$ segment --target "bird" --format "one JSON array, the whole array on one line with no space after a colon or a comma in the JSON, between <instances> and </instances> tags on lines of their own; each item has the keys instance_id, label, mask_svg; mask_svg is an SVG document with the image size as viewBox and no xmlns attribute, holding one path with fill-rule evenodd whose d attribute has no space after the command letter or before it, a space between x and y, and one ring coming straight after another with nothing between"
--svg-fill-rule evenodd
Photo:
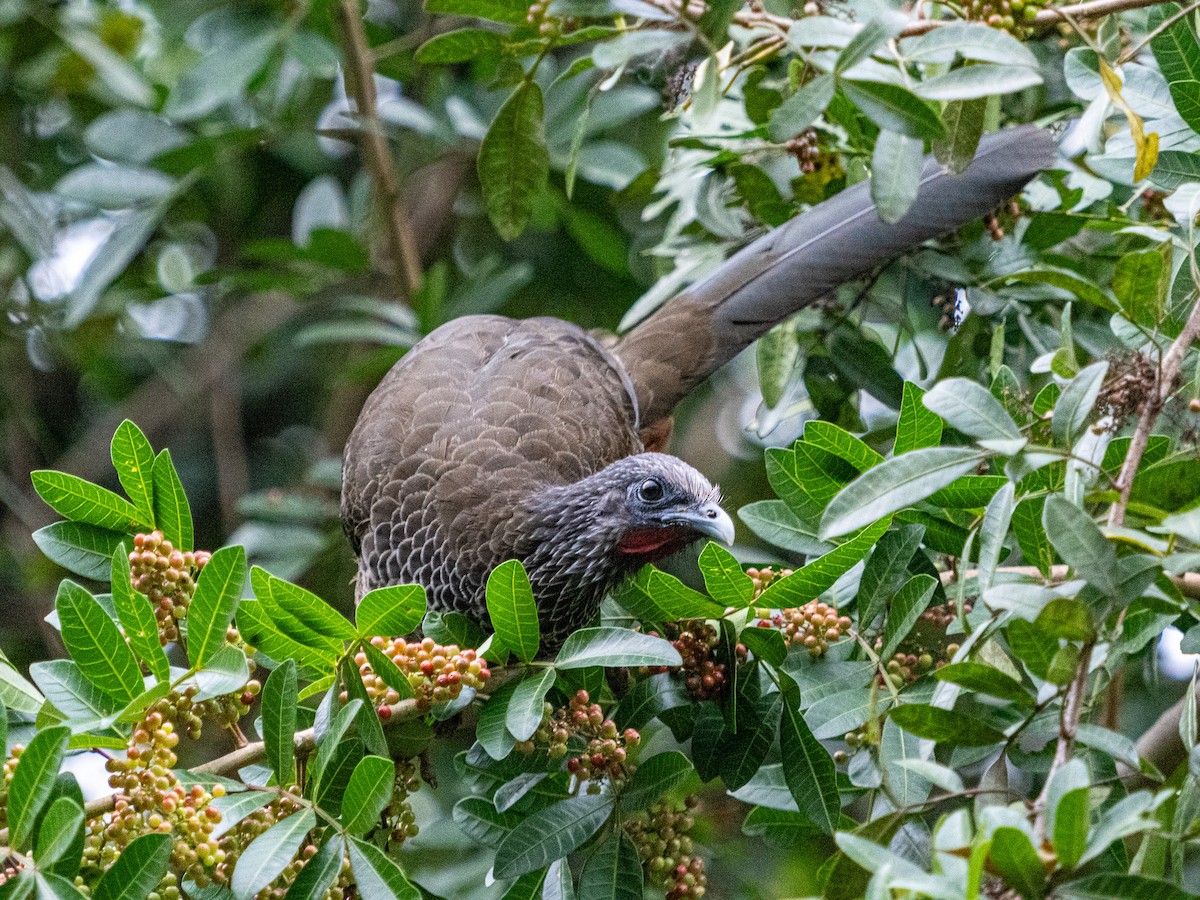
<instances>
[{"instance_id":1,"label":"bird","mask_svg":"<svg viewBox=\"0 0 1200 900\"><path fill-rule=\"evenodd\" d=\"M781 320L906 252L992 212L1056 159L1056 142L1046 130L1021 125L984 136L969 167L951 174L931 156L923 163L918 194L908 214L891 225L880 220L866 181L852 186L748 243L708 276L673 297L610 345L568 321L545 317L516 320L496 315L469 315L439 326L409 349L371 393L344 448L341 510L343 525L357 558L356 598L377 587L415 583L425 588L429 610L463 613L490 631L485 595L488 576L502 562L519 559L528 574L538 614L543 650L559 646L569 634L595 620L605 594L642 568L706 537L732 544L735 528L714 485L690 464L665 452L675 406L691 389Z\"/></svg>"}]
</instances>

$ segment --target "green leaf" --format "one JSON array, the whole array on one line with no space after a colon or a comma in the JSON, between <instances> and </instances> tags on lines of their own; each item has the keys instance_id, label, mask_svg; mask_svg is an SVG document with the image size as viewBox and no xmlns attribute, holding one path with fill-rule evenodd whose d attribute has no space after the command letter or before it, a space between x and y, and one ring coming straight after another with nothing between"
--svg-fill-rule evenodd
<instances>
[{"instance_id":1,"label":"green leaf","mask_svg":"<svg viewBox=\"0 0 1200 900\"><path fill-rule=\"evenodd\" d=\"M668 710L688 705L690 701L682 686L667 673L664 673L638 680L631 691L622 698L613 719L623 727L632 727L640 730L646 723Z\"/></svg>"},{"instance_id":2,"label":"green leaf","mask_svg":"<svg viewBox=\"0 0 1200 900\"><path fill-rule=\"evenodd\" d=\"M388 755L388 746L378 714L367 691L357 664L348 656L342 660L341 668L342 682L348 698L360 700L360 706L355 718L358 736L369 752L381 756Z\"/></svg>"},{"instance_id":3,"label":"green leaf","mask_svg":"<svg viewBox=\"0 0 1200 900\"><path fill-rule=\"evenodd\" d=\"M657 622L672 621L689 618L721 618L724 614L725 608L704 595L684 585L676 578L647 564L632 578L627 579L613 591L614 600L635 617L647 621Z\"/></svg>"},{"instance_id":4,"label":"green leaf","mask_svg":"<svg viewBox=\"0 0 1200 900\"><path fill-rule=\"evenodd\" d=\"M1071 447L1082 434L1100 391L1108 368L1106 360L1085 367L1067 384L1055 405L1051 428L1054 439L1066 447Z\"/></svg>"},{"instance_id":5,"label":"green leaf","mask_svg":"<svg viewBox=\"0 0 1200 900\"><path fill-rule=\"evenodd\" d=\"M771 584L758 600L758 605L770 608L791 608L807 602L831 587L838 579L860 561L887 530L890 524L890 519L881 519L858 533L828 553L813 560L792 574Z\"/></svg>"},{"instance_id":6,"label":"green leaf","mask_svg":"<svg viewBox=\"0 0 1200 900\"><path fill-rule=\"evenodd\" d=\"M586 862L580 876L578 900L643 900L643 872L637 849L627 834L622 829L611 833Z\"/></svg>"},{"instance_id":7,"label":"green leaf","mask_svg":"<svg viewBox=\"0 0 1200 900\"><path fill-rule=\"evenodd\" d=\"M935 678L965 687L970 690L1007 700L1021 706L1032 707L1035 703L1035 699L1022 683L997 669L981 663L971 662L962 662L944 666L933 673Z\"/></svg>"},{"instance_id":8,"label":"green leaf","mask_svg":"<svg viewBox=\"0 0 1200 900\"><path fill-rule=\"evenodd\" d=\"M826 834L833 835L840 817L840 802L835 765L830 755L813 735L799 710L800 695L793 682L785 680L783 684L783 712L780 728L780 743L783 773L787 786L799 809L803 813Z\"/></svg>"},{"instance_id":9,"label":"green leaf","mask_svg":"<svg viewBox=\"0 0 1200 900\"><path fill-rule=\"evenodd\" d=\"M1200 131L1200 48L1194 28L1187 16L1179 19L1152 39L1151 46L1159 68L1166 79L1177 111L1193 131ZM1173 16L1179 14L1180 8L1176 3L1157 5L1151 12L1147 26L1151 33Z\"/></svg>"},{"instance_id":10,"label":"green leaf","mask_svg":"<svg viewBox=\"0 0 1200 900\"><path fill-rule=\"evenodd\" d=\"M520 0L426 0L425 8L430 13L457 15L488 20L513 25L525 24L528 11L528 6L522 6Z\"/></svg>"},{"instance_id":11,"label":"green leaf","mask_svg":"<svg viewBox=\"0 0 1200 900\"><path fill-rule=\"evenodd\" d=\"M1046 679L1050 665L1059 648L1059 642L1057 638L1039 626L1021 619L1012 619L1006 630L1006 638L1012 652L1027 665L1030 671L1039 678Z\"/></svg>"},{"instance_id":12,"label":"green leaf","mask_svg":"<svg viewBox=\"0 0 1200 900\"><path fill-rule=\"evenodd\" d=\"M153 475L154 455L151 445L136 424L126 418L114 432L110 449L112 463L124 490L140 514L140 519L151 528L155 527L153 495Z\"/></svg>"},{"instance_id":13,"label":"green leaf","mask_svg":"<svg viewBox=\"0 0 1200 900\"><path fill-rule=\"evenodd\" d=\"M32 538L42 553L55 563L75 574L97 581L104 581L110 576L112 556L128 537L123 533L99 528L88 524L62 521L34 531Z\"/></svg>"},{"instance_id":14,"label":"green leaf","mask_svg":"<svg viewBox=\"0 0 1200 900\"><path fill-rule=\"evenodd\" d=\"M1023 500L1016 505L1012 518L1012 526L1023 556L1029 562L1034 564L1045 577L1049 577L1055 558L1054 550L1042 525L1042 515L1044 507L1044 498L1031 498Z\"/></svg>"},{"instance_id":15,"label":"green leaf","mask_svg":"<svg viewBox=\"0 0 1200 900\"><path fill-rule=\"evenodd\" d=\"M1111 312L1119 312L1116 302L1098 286L1093 282L1074 272L1043 267L1037 267L1006 273L1003 277L1004 282L1014 282L1026 284L1046 284L1067 291L1080 299Z\"/></svg>"},{"instance_id":16,"label":"green leaf","mask_svg":"<svg viewBox=\"0 0 1200 900\"><path fill-rule=\"evenodd\" d=\"M542 721L544 714L544 705L546 695L555 683L556 675L554 668L547 668L522 680L517 686L508 703L505 720L508 731L519 741L526 741L532 738Z\"/></svg>"},{"instance_id":17,"label":"green leaf","mask_svg":"<svg viewBox=\"0 0 1200 900\"><path fill-rule=\"evenodd\" d=\"M267 609L258 600L242 600L237 609L237 625L245 641L274 661L279 662L290 658L295 660L301 674L316 680L330 674L334 669L336 658L328 648L316 648L301 643L281 632Z\"/></svg>"},{"instance_id":18,"label":"green leaf","mask_svg":"<svg viewBox=\"0 0 1200 900\"><path fill-rule=\"evenodd\" d=\"M946 103L942 112L941 120L946 133L945 138L933 142L933 152L938 161L952 173L958 174L964 171L972 162L984 129L984 123L987 100L981 98L970 100L957 100ZM994 29L986 28L990 32L999 33Z\"/></svg>"},{"instance_id":19,"label":"green leaf","mask_svg":"<svg viewBox=\"0 0 1200 900\"><path fill-rule=\"evenodd\" d=\"M895 457L914 450L930 447L936 447L940 444L943 428L941 418L925 406L923 402L925 391L913 382L904 382L902 400L893 451Z\"/></svg>"},{"instance_id":20,"label":"green leaf","mask_svg":"<svg viewBox=\"0 0 1200 900\"><path fill-rule=\"evenodd\" d=\"M109 869L104 872L96 886L93 896L94 900L144 900L155 888L166 874L175 842L174 836L170 834L146 834L137 838L128 845Z\"/></svg>"},{"instance_id":21,"label":"green leaf","mask_svg":"<svg viewBox=\"0 0 1200 900\"><path fill-rule=\"evenodd\" d=\"M978 591L982 594L990 587L1003 550L1005 540L1007 536L1014 508L1015 485L1007 481L996 493L989 502L980 529L980 549L978 571Z\"/></svg>"},{"instance_id":22,"label":"green leaf","mask_svg":"<svg viewBox=\"0 0 1200 900\"><path fill-rule=\"evenodd\" d=\"M986 453L968 448L949 447L920 449L890 459L864 473L848 485L831 501L824 514L820 533L823 538L842 534L875 522L885 516L921 501L937 490L946 486L960 476L972 471L986 458Z\"/></svg>"},{"instance_id":23,"label":"green leaf","mask_svg":"<svg viewBox=\"0 0 1200 900\"><path fill-rule=\"evenodd\" d=\"M294 616L308 629L335 644L354 638L357 633L355 627L321 598L299 586L278 577L270 576L270 592L273 600Z\"/></svg>"},{"instance_id":24,"label":"green leaf","mask_svg":"<svg viewBox=\"0 0 1200 900\"><path fill-rule=\"evenodd\" d=\"M18 761L8 790L7 817L9 828L8 845L19 851L25 851L31 843L35 822L51 795L67 749L70 732L65 726L55 726L38 731L33 737Z\"/></svg>"},{"instance_id":25,"label":"green leaf","mask_svg":"<svg viewBox=\"0 0 1200 900\"><path fill-rule=\"evenodd\" d=\"M267 761L275 773L278 784L286 786L296 783L296 772L294 739L297 715L297 699L298 688L295 661L288 659L279 665L268 677L262 692L262 730Z\"/></svg>"},{"instance_id":26,"label":"green leaf","mask_svg":"<svg viewBox=\"0 0 1200 900\"><path fill-rule=\"evenodd\" d=\"M69 725L75 731L93 728L116 713L120 707L119 702L109 695L104 693L84 676L76 663L70 660L60 659L32 663L30 669L31 675L55 709L65 717Z\"/></svg>"},{"instance_id":27,"label":"green leaf","mask_svg":"<svg viewBox=\"0 0 1200 900\"><path fill-rule=\"evenodd\" d=\"M0 712L9 710L30 715L36 714L41 708L45 699L34 686L19 673L8 658L0 650ZM3 722L7 723L6 715Z\"/></svg>"},{"instance_id":28,"label":"green leaf","mask_svg":"<svg viewBox=\"0 0 1200 900\"><path fill-rule=\"evenodd\" d=\"M136 506L113 492L73 475L52 470L36 470L31 473L31 482L39 496L53 509L68 520L89 524L105 529L123 532L129 532L146 527L145 520Z\"/></svg>"},{"instance_id":29,"label":"green leaf","mask_svg":"<svg viewBox=\"0 0 1200 900\"><path fill-rule=\"evenodd\" d=\"M945 101L959 101L979 99L1001 94L1014 93L1043 83L1042 77L1036 68L1023 66L985 63L961 67L931 78L916 85L915 91L918 96L926 100Z\"/></svg>"},{"instance_id":30,"label":"green leaf","mask_svg":"<svg viewBox=\"0 0 1200 900\"><path fill-rule=\"evenodd\" d=\"M86 678L100 690L125 704L143 691L143 678L136 659L114 622L91 594L73 582L65 579L60 585L56 601L63 642L68 652Z\"/></svg>"},{"instance_id":31,"label":"green leaf","mask_svg":"<svg viewBox=\"0 0 1200 900\"><path fill-rule=\"evenodd\" d=\"M883 461L883 457L863 441L834 424L820 420L812 420L806 423L803 435L804 442L817 447L849 463L860 472L864 471L877 465Z\"/></svg>"},{"instance_id":32,"label":"green leaf","mask_svg":"<svg viewBox=\"0 0 1200 900\"><path fill-rule=\"evenodd\" d=\"M285 900L324 900L329 890L340 871L345 853L345 844L340 836L331 835L321 846L316 855L307 860L285 896Z\"/></svg>"},{"instance_id":33,"label":"green leaf","mask_svg":"<svg viewBox=\"0 0 1200 900\"><path fill-rule=\"evenodd\" d=\"M628 813L635 812L649 808L662 797L678 785L684 782L694 770L691 761L680 751L666 751L640 761L634 776L621 794L620 803L623 810Z\"/></svg>"},{"instance_id":34,"label":"green leaf","mask_svg":"<svg viewBox=\"0 0 1200 900\"><path fill-rule=\"evenodd\" d=\"M1058 861L1068 872L1076 867L1086 848L1089 828L1089 788L1085 786L1067 791L1061 798L1058 803L1054 821L1053 842Z\"/></svg>"},{"instance_id":35,"label":"green leaf","mask_svg":"<svg viewBox=\"0 0 1200 900\"><path fill-rule=\"evenodd\" d=\"M741 566L729 551L714 542L708 542L700 553L698 564L709 595L717 602L727 607L742 608L749 604L753 598L754 590L753 581L746 575Z\"/></svg>"},{"instance_id":36,"label":"green leaf","mask_svg":"<svg viewBox=\"0 0 1200 900\"><path fill-rule=\"evenodd\" d=\"M807 555L818 555L832 549L829 544L818 539L815 527L801 521L782 500L762 500L740 507L737 512L738 517L756 535L763 540L782 549Z\"/></svg>"},{"instance_id":37,"label":"green leaf","mask_svg":"<svg viewBox=\"0 0 1200 900\"><path fill-rule=\"evenodd\" d=\"M157 622L150 601L132 588L129 558L121 546L113 554L111 572L112 597L119 622L135 653L147 666L157 681L162 682L169 680L170 676L169 662L160 640Z\"/></svg>"},{"instance_id":38,"label":"green leaf","mask_svg":"<svg viewBox=\"0 0 1200 900\"><path fill-rule=\"evenodd\" d=\"M918 737L965 747L978 746L987 746L1005 741L1004 734L976 718L961 715L952 711L924 704L909 703L894 707L890 713L891 720L908 732Z\"/></svg>"},{"instance_id":39,"label":"green leaf","mask_svg":"<svg viewBox=\"0 0 1200 900\"><path fill-rule=\"evenodd\" d=\"M885 223L894 224L904 217L917 197L922 169L923 140L889 130L882 130L877 138L872 157L871 196L877 208L879 218Z\"/></svg>"},{"instance_id":40,"label":"green leaf","mask_svg":"<svg viewBox=\"0 0 1200 900\"><path fill-rule=\"evenodd\" d=\"M194 667L201 667L226 645L226 633L239 602L246 575L245 549L239 545L219 549L214 553L199 575L194 596L189 606L187 619L188 657Z\"/></svg>"},{"instance_id":41,"label":"green leaf","mask_svg":"<svg viewBox=\"0 0 1200 900\"><path fill-rule=\"evenodd\" d=\"M739 639L754 657L776 668L783 664L787 656L787 646L781 633L773 628L749 626L743 629L739 635Z\"/></svg>"},{"instance_id":42,"label":"green leaf","mask_svg":"<svg viewBox=\"0 0 1200 900\"><path fill-rule=\"evenodd\" d=\"M543 894L543 888L548 872L548 868L526 873L515 880L504 893L501 900L542 900Z\"/></svg>"},{"instance_id":43,"label":"green leaf","mask_svg":"<svg viewBox=\"0 0 1200 900\"><path fill-rule=\"evenodd\" d=\"M390 801L396 776L394 763L390 758L368 755L359 761L352 774L342 802L342 821L347 833L360 836L380 823L380 814Z\"/></svg>"},{"instance_id":44,"label":"green leaf","mask_svg":"<svg viewBox=\"0 0 1200 900\"><path fill-rule=\"evenodd\" d=\"M838 55L833 70L834 75L839 76L874 54L886 40L894 34L893 29L888 28L880 18L872 18L856 33Z\"/></svg>"},{"instance_id":45,"label":"green leaf","mask_svg":"<svg viewBox=\"0 0 1200 900\"><path fill-rule=\"evenodd\" d=\"M592 666L616 667L627 666L679 666L683 662L677 650L667 640L619 627L603 626L581 629L568 636L554 664L560 669L577 669Z\"/></svg>"},{"instance_id":46,"label":"green leaf","mask_svg":"<svg viewBox=\"0 0 1200 900\"><path fill-rule=\"evenodd\" d=\"M511 651L521 662L529 663L536 657L540 644L540 629L535 601L527 574L519 561L511 560L496 567L489 576L486 587L486 602L490 620L495 633L492 647L504 655Z\"/></svg>"},{"instance_id":47,"label":"green leaf","mask_svg":"<svg viewBox=\"0 0 1200 900\"><path fill-rule=\"evenodd\" d=\"M84 847L84 811L72 797L60 796L50 804L39 826L34 848L34 857L39 868L45 871L52 871L72 879L80 868L81 855Z\"/></svg>"},{"instance_id":48,"label":"green leaf","mask_svg":"<svg viewBox=\"0 0 1200 900\"><path fill-rule=\"evenodd\" d=\"M792 322L787 320L769 331L755 343L756 365L763 402L773 410L783 398L796 377L801 357L801 346L797 332ZM753 213L756 207L754 197L759 196L758 203L765 209L775 210L782 201L777 188L763 170L741 163L732 173L739 194ZM753 172L754 195L750 190L751 179L745 172Z\"/></svg>"},{"instance_id":49,"label":"green leaf","mask_svg":"<svg viewBox=\"0 0 1200 900\"><path fill-rule=\"evenodd\" d=\"M1125 900L1194 900L1195 896L1166 881L1136 875L1113 872L1100 872L1055 887L1054 896L1063 900L1111 900L1116 897Z\"/></svg>"},{"instance_id":50,"label":"green leaf","mask_svg":"<svg viewBox=\"0 0 1200 900\"><path fill-rule=\"evenodd\" d=\"M853 81L842 79L837 84L845 96L882 130L888 130L920 139L937 139L944 136L944 130L938 116L930 106L905 88L889 83L869 81Z\"/></svg>"},{"instance_id":51,"label":"green leaf","mask_svg":"<svg viewBox=\"0 0 1200 900\"><path fill-rule=\"evenodd\" d=\"M1028 836L1018 828L1010 826L1002 826L995 829L992 834L989 858L993 869L1026 900L1040 900L1045 891L1045 869L1039 856Z\"/></svg>"},{"instance_id":52,"label":"green leaf","mask_svg":"<svg viewBox=\"0 0 1200 900\"><path fill-rule=\"evenodd\" d=\"M905 38L900 45L902 55L910 61L924 63L952 63L956 55L969 60L1016 65L1026 67L1038 67L1037 57L1020 41L1007 32L991 27L982 22L952 22L915 37Z\"/></svg>"},{"instance_id":53,"label":"green leaf","mask_svg":"<svg viewBox=\"0 0 1200 900\"><path fill-rule=\"evenodd\" d=\"M927 574L920 574L911 577L896 594L891 604L886 623L883 647L879 654L881 659L886 660L891 658L928 606L938 585L937 579Z\"/></svg>"},{"instance_id":54,"label":"green leaf","mask_svg":"<svg viewBox=\"0 0 1200 900\"><path fill-rule=\"evenodd\" d=\"M858 603L860 628L868 628L884 610L895 594L907 580L909 564L920 545L926 529L920 525L906 525L886 533L879 540L867 561L859 584Z\"/></svg>"},{"instance_id":55,"label":"green leaf","mask_svg":"<svg viewBox=\"0 0 1200 900\"><path fill-rule=\"evenodd\" d=\"M1063 560L1090 583L1112 598L1119 596L1115 549L1087 514L1057 493L1047 498L1043 514L1043 525L1049 540Z\"/></svg>"},{"instance_id":56,"label":"green leaf","mask_svg":"<svg viewBox=\"0 0 1200 900\"><path fill-rule=\"evenodd\" d=\"M200 689L193 699L200 702L241 690L249 679L248 663L243 648L230 644L226 644L207 660L195 674L192 680Z\"/></svg>"},{"instance_id":57,"label":"green leaf","mask_svg":"<svg viewBox=\"0 0 1200 900\"><path fill-rule=\"evenodd\" d=\"M406 635L414 631L420 624L426 613L426 596L424 588L419 585L399 585L380 588L370 591L362 597L355 614L358 636L365 638L377 636L394 637Z\"/></svg>"},{"instance_id":58,"label":"green leaf","mask_svg":"<svg viewBox=\"0 0 1200 900\"><path fill-rule=\"evenodd\" d=\"M1164 304L1170 281L1170 269L1162 252L1158 250L1128 252L1119 258L1113 275L1112 288L1123 313L1128 320L1149 329L1155 329L1161 322L1165 311Z\"/></svg>"},{"instance_id":59,"label":"green leaf","mask_svg":"<svg viewBox=\"0 0 1200 900\"><path fill-rule=\"evenodd\" d=\"M259 891L272 883L293 860L303 844L307 834L316 824L316 815L310 808L305 808L286 817L258 836L247 846L238 859L233 872L231 887L234 896L240 900L251 900Z\"/></svg>"},{"instance_id":60,"label":"green leaf","mask_svg":"<svg viewBox=\"0 0 1200 900\"><path fill-rule=\"evenodd\" d=\"M1020 430L1003 406L985 387L970 379L964 378L950 378L938 382L923 398L923 404L959 431L971 437L988 440L1021 439Z\"/></svg>"},{"instance_id":61,"label":"green leaf","mask_svg":"<svg viewBox=\"0 0 1200 900\"><path fill-rule=\"evenodd\" d=\"M357 838L350 838L348 842L349 856L357 890L361 900L421 900L422 893L410 883L397 863L372 844Z\"/></svg>"},{"instance_id":62,"label":"green leaf","mask_svg":"<svg viewBox=\"0 0 1200 900\"><path fill-rule=\"evenodd\" d=\"M184 489L173 463L169 450L164 449L156 456L152 469L153 481L154 517L159 529L175 548L184 552L192 551L194 547L193 525L191 512Z\"/></svg>"},{"instance_id":63,"label":"green leaf","mask_svg":"<svg viewBox=\"0 0 1200 900\"><path fill-rule=\"evenodd\" d=\"M542 91L535 81L523 81L496 114L480 147L477 169L488 214L500 237L511 241L523 232L532 215L534 198L545 188L549 170L549 158L546 146Z\"/></svg>"},{"instance_id":64,"label":"green leaf","mask_svg":"<svg viewBox=\"0 0 1200 900\"><path fill-rule=\"evenodd\" d=\"M498 32L482 29L467 28L449 31L436 35L418 48L415 57L417 63L424 65L451 64L469 61L498 53L503 45L503 38Z\"/></svg>"},{"instance_id":65,"label":"green leaf","mask_svg":"<svg viewBox=\"0 0 1200 900\"><path fill-rule=\"evenodd\" d=\"M496 878L512 878L543 867L580 847L602 827L613 810L614 800L611 796L584 794L568 798L527 817L508 833L497 848L493 871Z\"/></svg>"},{"instance_id":66,"label":"green leaf","mask_svg":"<svg viewBox=\"0 0 1200 900\"><path fill-rule=\"evenodd\" d=\"M1152 181L1159 187L1165 190L1174 190L1188 182L1200 180L1200 154L1182 151L1164 150L1159 153L1155 167L1150 176Z\"/></svg>"},{"instance_id":67,"label":"green leaf","mask_svg":"<svg viewBox=\"0 0 1200 900\"><path fill-rule=\"evenodd\" d=\"M778 142L785 142L806 129L816 122L834 97L835 81L832 75L822 74L812 79L774 110L769 121L769 131L772 139Z\"/></svg>"},{"instance_id":68,"label":"green leaf","mask_svg":"<svg viewBox=\"0 0 1200 900\"><path fill-rule=\"evenodd\" d=\"M330 654L341 655L344 649L343 639L332 638L315 630L299 617L293 609L299 603L309 602L314 598L304 596L309 592L294 593L287 590L288 585L257 566L252 566L250 574L250 584L263 609L268 613L275 629L301 644L321 649Z\"/></svg>"},{"instance_id":69,"label":"green leaf","mask_svg":"<svg viewBox=\"0 0 1200 900\"><path fill-rule=\"evenodd\" d=\"M492 802L482 797L466 797L456 804L453 811L453 818L455 822L468 837L488 846L496 846L524 817L520 814L509 811L502 813L498 812Z\"/></svg>"}]
</instances>

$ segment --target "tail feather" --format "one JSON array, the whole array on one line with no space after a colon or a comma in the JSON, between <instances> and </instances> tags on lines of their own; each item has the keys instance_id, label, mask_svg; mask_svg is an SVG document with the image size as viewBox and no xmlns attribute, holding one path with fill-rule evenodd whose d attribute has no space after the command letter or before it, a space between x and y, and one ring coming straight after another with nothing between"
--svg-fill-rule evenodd
<instances>
[{"instance_id":1,"label":"tail feather","mask_svg":"<svg viewBox=\"0 0 1200 900\"><path fill-rule=\"evenodd\" d=\"M931 157L926 159L916 200L905 217L892 225L880 221L865 182L854 186L798 216L743 248L709 277L676 296L634 328L618 344L615 351L629 373L638 396L643 424L650 424L670 415L677 402L694 386L783 319L902 254L992 211L1056 159L1055 141L1049 133L1030 125L985 136L971 165L961 174L950 174Z\"/></svg>"}]
</instances>

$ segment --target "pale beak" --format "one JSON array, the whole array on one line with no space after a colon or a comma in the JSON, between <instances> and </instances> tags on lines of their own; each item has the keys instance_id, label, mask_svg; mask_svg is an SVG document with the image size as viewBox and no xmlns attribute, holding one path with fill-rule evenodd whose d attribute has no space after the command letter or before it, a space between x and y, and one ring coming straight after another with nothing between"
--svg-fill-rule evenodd
<instances>
[{"instance_id":1,"label":"pale beak","mask_svg":"<svg viewBox=\"0 0 1200 900\"><path fill-rule=\"evenodd\" d=\"M707 535L727 545L732 545L734 541L735 529L732 519L717 503L706 503L701 505L663 514L661 518L672 525L681 525L701 534Z\"/></svg>"}]
</instances>

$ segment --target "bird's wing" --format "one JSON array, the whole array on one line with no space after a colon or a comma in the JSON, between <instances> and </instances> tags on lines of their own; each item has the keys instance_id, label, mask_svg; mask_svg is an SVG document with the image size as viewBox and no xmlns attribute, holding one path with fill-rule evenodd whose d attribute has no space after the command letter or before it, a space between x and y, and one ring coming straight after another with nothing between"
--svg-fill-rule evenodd
<instances>
[{"instance_id":1,"label":"bird's wing","mask_svg":"<svg viewBox=\"0 0 1200 900\"><path fill-rule=\"evenodd\" d=\"M905 252L991 212L1056 159L1056 146L1048 131L1025 126L985 136L971 165L961 174L949 174L930 156L921 174L919 194L907 215L894 225L882 222L870 197L868 182L859 183L783 224L739 251L710 276L673 298L628 333L614 349L634 382L645 428L653 428L699 382L784 318Z\"/></svg>"},{"instance_id":2,"label":"bird's wing","mask_svg":"<svg viewBox=\"0 0 1200 900\"><path fill-rule=\"evenodd\" d=\"M449 596L474 595L491 567L510 556L520 528L515 516L522 498L540 486L572 483L638 450L636 405L626 378L612 356L581 328L551 318L516 321L496 316L468 316L444 325L419 343L388 374L368 400L344 451L342 520L360 554L360 591L379 585L418 580L431 591L431 607L449 608Z\"/></svg>"}]
</instances>

